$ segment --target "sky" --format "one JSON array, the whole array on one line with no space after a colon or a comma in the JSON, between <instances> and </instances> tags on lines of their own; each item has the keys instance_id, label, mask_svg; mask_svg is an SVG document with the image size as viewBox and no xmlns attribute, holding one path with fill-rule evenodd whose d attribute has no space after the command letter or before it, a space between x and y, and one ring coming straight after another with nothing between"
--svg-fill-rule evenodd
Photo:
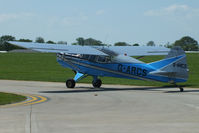
<instances>
[{"instance_id":1,"label":"sky","mask_svg":"<svg viewBox=\"0 0 199 133\"><path fill-rule=\"evenodd\" d=\"M5 35L10 35L14 36L18 39L22 38L34 40L39 36L43 37L46 41L51 40L56 42L59 41L66 41L70 44L76 42L76 38L80 37L87 38L93 38L108 44L113 44L116 42L126 42L130 44L138 43L144 45L149 41L153 41L158 45L163 45L167 43L172 43L184 36L189 36L199 41L199 0L0 0L0 36Z\"/></svg>"}]
</instances>

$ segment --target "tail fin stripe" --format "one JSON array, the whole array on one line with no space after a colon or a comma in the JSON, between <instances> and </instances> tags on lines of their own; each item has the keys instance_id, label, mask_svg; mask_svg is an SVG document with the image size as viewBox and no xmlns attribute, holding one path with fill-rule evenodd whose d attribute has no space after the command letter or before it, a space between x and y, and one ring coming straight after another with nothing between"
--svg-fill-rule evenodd
<instances>
[{"instance_id":1,"label":"tail fin stripe","mask_svg":"<svg viewBox=\"0 0 199 133\"><path fill-rule=\"evenodd\" d=\"M150 65L156 69L159 69L168 65L172 63L177 60L181 59L181 57L185 56L183 55L179 55L181 56L173 57L169 58L154 62L148 64Z\"/></svg>"}]
</instances>

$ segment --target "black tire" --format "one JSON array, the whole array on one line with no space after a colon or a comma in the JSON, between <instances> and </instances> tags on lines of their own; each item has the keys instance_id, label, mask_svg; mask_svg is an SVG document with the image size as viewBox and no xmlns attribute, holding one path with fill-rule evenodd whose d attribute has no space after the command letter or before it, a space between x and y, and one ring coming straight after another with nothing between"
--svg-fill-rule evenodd
<instances>
[{"instance_id":1,"label":"black tire","mask_svg":"<svg viewBox=\"0 0 199 133\"><path fill-rule=\"evenodd\" d=\"M75 86L75 80L71 79L68 79L66 82L66 87L69 88L74 88Z\"/></svg>"},{"instance_id":2,"label":"black tire","mask_svg":"<svg viewBox=\"0 0 199 133\"><path fill-rule=\"evenodd\" d=\"M78 73L74 70L72 71L76 74Z\"/></svg>"},{"instance_id":3,"label":"black tire","mask_svg":"<svg viewBox=\"0 0 199 133\"><path fill-rule=\"evenodd\" d=\"M180 92L183 92L184 90L181 86L180 88Z\"/></svg>"},{"instance_id":4,"label":"black tire","mask_svg":"<svg viewBox=\"0 0 199 133\"><path fill-rule=\"evenodd\" d=\"M93 80L92 83L93 87L96 88L100 88L102 84L102 81L99 79L95 80Z\"/></svg>"}]
</instances>

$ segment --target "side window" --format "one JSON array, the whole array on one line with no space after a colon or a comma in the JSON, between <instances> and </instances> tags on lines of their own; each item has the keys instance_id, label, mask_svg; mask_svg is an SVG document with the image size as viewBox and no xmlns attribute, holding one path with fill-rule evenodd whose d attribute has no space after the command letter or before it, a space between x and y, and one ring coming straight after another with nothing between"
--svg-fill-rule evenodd
<instances>
[{"instance_id":1,"label":"side window","mask_svg":"<svg viewBox=\"0 0 199 133\"><path fill-rule=\"evenodd\" d=\"M82 58L88 60L89 59L89 55L82 55Z\"/></svg>"},{"instance_id":2,"label":"side window","mask_svg":"<svg viewBox=\"0 0 199 133\"><path fill-rule=\"evenodd\" d=\"M98 60L97 61L101 63L110 63L111 61L111 57L109 56L98 56Z\"/></svg>"},{"instance_id":3,"label":"side window","mask_svg":"<svg viewBox=\"0 0 199 133\"><path fill-rule=\"evenodd\" d=\"M104 56L90 55L86 55L82 54L81 57L83 59L93 62L106 63L110 63L111 61L111 57L109 56Z\"/></svg>"},{"instance_id":4,"label":"side window","mask_svg":"<svg viewBox=\"0 0 199 133\"><path fill-rule=\"evenodd\" d=\"M100 62L104 63L106 61L104 56L98 56L98 62Z\"/></svg>"},{"instance_id":5,"label":"side window","mask_svg":"<svg viewBox=\"0 0 199 133\"><path fill-rule=\"evenodd\" d=\"M90 55L89 60L89 61L94 62L96 61L96 56L94 55Z\"/></svg>"},{"instance_id":6,"label":"side window","mask_svg":"<svg viewBox=\"0 0 199 133\"><path fill-rule=\"evenodd\" d=\"M111 62L111 57L109 56L106 57L106 62L109 63Z\"/></svg>"}]
</instances>

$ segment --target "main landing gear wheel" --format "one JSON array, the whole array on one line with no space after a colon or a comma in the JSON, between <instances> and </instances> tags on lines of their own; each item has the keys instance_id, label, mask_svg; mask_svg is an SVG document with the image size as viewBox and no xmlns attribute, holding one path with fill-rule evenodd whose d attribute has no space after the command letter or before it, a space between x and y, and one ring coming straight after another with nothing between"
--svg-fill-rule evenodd
<instances>
[{"instance_id":1,"label":"main landing gear wheel","mask_svg":"<svg viewBox=\"0 0 199 133\"><path fill-rule=\"evenodd\" d=\"M181 86L176 84L173 84L180 89L180 92L183 92L184 90L185 89Z\"/></svg>"},{"instance_id":2,"label":"main landing gear wheel","mask_svg":"<svg viewBox=\"0 0 199 133\"><path fill-rule=\"evenodd\" d=\"M96 88L100 88L102 84L102 81L99 79L95 80L93 80L92 83L93 87Z\"/></svg>"},{"instance_id":3,"label":"main landing gear wheel","mask_svg":"<svg viewBox=\"0 0 199 133\"><path fill-rule=\"evenodd\" d=\"M69 88L74 88L75 86L75 80L71 79L68 79L66 82L66 87Z\"/></svg>"},{"instance_id":4,"label":"main landing gear wheel","mask_svg":"<svg viewBox=\"0 0 199 133\"><path fill-rule=\"evenodd\" d=\"M181 93L182 92L184 91L183 87L179 87Z\"/></svg>"}]
</instances>

